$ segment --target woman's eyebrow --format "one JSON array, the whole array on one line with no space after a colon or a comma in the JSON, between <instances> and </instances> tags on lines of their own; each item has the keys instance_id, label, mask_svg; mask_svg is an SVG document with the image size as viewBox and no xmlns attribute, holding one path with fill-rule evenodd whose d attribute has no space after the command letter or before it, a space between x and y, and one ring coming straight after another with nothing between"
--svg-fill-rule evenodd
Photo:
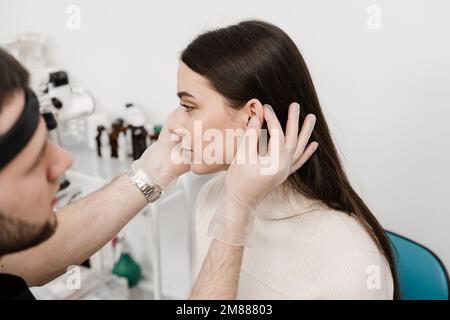
<instances>
[{"instance_id":1,"label":"woman's eyebrow","mask_svg":"<svg viewBox=\"0 0 450 320\"><path fill-rule=\"evenodd\" d=\"M177 95L180 99L184 97L188 97L196 99L195 98L195 97L189 93L185 91L181 91L177 93Z\"/></svg>"}]
</instances>

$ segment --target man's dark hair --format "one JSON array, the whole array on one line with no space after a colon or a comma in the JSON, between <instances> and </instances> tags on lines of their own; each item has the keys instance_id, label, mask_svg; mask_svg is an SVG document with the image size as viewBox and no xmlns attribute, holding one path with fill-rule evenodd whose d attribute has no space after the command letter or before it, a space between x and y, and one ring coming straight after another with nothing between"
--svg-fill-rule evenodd
<instances>
[{"instance_id":1,"label":"man's dark hair","mask_svg":"<svg viewBox=\"0 0 450 320\"><path fill-rule=\"evenodd\" d=\"M4 50L0 48L0 113L2 108L8 101L14 92L21 89L24 90L28 87L29 81L29 73L14 57Z\"/></svg>"}]
</instances>

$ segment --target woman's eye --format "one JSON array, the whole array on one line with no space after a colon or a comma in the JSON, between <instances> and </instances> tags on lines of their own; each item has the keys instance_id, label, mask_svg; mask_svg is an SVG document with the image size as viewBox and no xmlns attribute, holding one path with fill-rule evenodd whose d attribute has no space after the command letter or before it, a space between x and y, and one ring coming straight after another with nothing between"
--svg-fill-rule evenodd
<instances>
[{"instance_id":1,"label":"woman's eye","mask_svg":"<svg viewBox=\"0 0 450 320\"><path fill-rule=\"evenodd\" d=\"M184 104L180 104L185 110L185 112L189 112L195 108L192 107Z\"/></svg>"}]
</instances>

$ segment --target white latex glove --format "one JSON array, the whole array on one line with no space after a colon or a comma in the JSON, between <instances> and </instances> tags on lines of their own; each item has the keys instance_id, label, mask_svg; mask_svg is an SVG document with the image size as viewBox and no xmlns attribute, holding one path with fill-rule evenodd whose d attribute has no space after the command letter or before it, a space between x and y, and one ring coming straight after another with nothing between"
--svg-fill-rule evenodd
<instances>
[{"instance_id":1,"label":"white latex glove","mask_svg":"<svg viewBox=\"0 0 450 320\"><path fill-rule=\"evenodd\" d=\"M227 172L225 180L226 191L223 208L216 213L209 226L208 235L228 244L240 246L250 246L251 242L254 220L254 211L262 200L273 190L287 179L290 174L297 170L308 160L318 147L318 142L312 142L306 147L315 124L315 116L310 114L306 117L299 135L299 122L300 106L296 103L292 103L289 108L288 119L284 136L280 122L271 107L267 105L264 106L264 116L270 135L267 153L260 155L257 148L261 124L257 116L253 116L250 121L236 153L235 157Z\"/></svg>"},{"instance_id":2,"label":"white latex glove","mask_svg":"<svg viewBox=\"0 0 450 320\"><path fill-rule=\"evenodd\" d=\"M190 165L187 163L185 164L180 161L174 161L174 159L181 159L181 141L176 133L169 130L175 120L176 114L180 109L177 109L170 113L160 133L158 140L151 145L142 155L139 159L133 162L131 166L134 172L144 173L147 177L142 177L150 184L157 184L163 190L167 190L171 185L175 184L177 177L190 170Z\"/></svg>"}]
</instances>

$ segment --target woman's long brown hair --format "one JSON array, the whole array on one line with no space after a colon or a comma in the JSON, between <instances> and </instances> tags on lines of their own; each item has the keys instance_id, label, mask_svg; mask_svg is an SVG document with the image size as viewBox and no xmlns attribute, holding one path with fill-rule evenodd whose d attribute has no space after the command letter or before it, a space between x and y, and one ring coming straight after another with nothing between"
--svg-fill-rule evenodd
<instances>
[{"instance_id":1,"label":"woman's long brown hair","mask_svg":"<svg viewBox=\"0 0 450 320\"><path fill-rule=\"evenodd\" d=\"M399 297L393 248L384 230L372 213L352 187L345 173L323 114L309 71L299 50L290 37L278 27L264 21L250 20L238 24L204 33L195 38L181 54L181 60L192 70L208 79L214 89L225 97L233 108L240 109L251 99L255 98L272 106L281 124L286 123L290 103L294 101L300 103L300 128L306 115L312 112L316 117L316 124L310 140L319 142L319 147L310 159L298 170L288 177L287 184L305 196L321 201L331 208L345 212L357 218L370 235L389 264L394 282L394 299Z\"/></svg>"}]
</instances>

